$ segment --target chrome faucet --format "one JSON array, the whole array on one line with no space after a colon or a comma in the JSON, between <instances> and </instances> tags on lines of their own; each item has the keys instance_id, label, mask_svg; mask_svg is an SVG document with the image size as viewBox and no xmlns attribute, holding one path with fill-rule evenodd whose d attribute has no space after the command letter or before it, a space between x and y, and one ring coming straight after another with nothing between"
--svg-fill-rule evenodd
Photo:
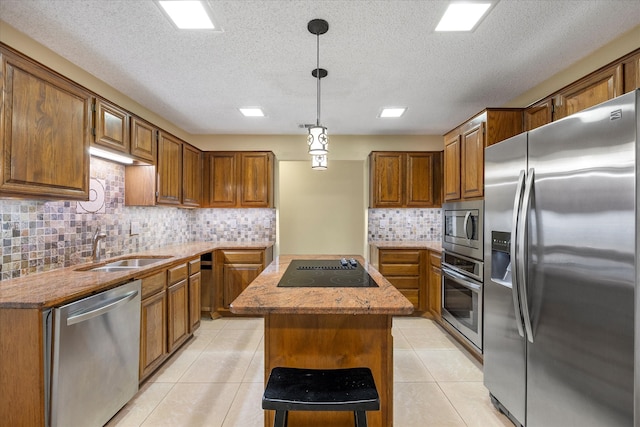
<instances>
[{"instance_id":1,"label":"chrome faucet","mask_svg":"<svg viewBox=\"0 0 640 427\"><path fill-rule=\"evenodd\" d=\"M104 233L100 233L101 227L98 225L92 239L92 262L100 262L100 241L106 238L108 236Z\"/></svg>"}]
</instances>

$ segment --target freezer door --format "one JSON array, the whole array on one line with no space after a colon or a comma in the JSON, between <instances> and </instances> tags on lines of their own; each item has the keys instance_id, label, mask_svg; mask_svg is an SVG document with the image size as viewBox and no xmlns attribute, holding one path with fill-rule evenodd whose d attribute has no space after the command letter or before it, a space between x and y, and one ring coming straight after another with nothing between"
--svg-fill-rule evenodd
<instances>
[{"instance_id":1,"label":"freezer door","mask_svg":"<svg viewBox=\"0 0 640 427\"><path fill-rule=\"evenodd\" d=\"M522 134L489 147L485 151L485 221L484 326L484 383L490 392L518 423L525 424L525 375L526 371L525 358L525 340L520 333L520 310L514 300L511 260L511 244L515 245L514 226L514 203L518 192L522 192L522 182L526 168L527 134Z\"/></svg>"},{"instance_id":2,"label":"freezer door","mask_svg":"<svg viewBox=\"0 0 640 427\"><path fill-rule=\"evenodd\" d=\"M636 93L631 93L554 123L529 132L529 166L535 173L528 224L528 290L534 342L527 346L527 427L569 426L592 427L633 426L635 242L636 236L635 225Z\"/></svg>"}]
</instances>

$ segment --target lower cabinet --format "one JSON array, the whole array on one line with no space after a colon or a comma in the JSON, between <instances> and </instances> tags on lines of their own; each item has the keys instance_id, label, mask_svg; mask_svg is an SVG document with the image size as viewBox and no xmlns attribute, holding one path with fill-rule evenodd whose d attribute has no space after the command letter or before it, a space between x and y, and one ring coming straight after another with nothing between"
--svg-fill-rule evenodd
<instances>
[{"instance_id":1,"label":"lower cabinet","mask_svg":"<svg viewBox=\"0 0 640 427\"><path fill-rule=\"evenodd\" d=\"M272 248L244 250L220 250L216 251L214 256L215 286L215 299L214 304L218 313L225 315L231 314L229 307L231 303L235 300L264 269L273 260L272 249Z\"/></svg>"},{"instance_id":2,"label":"lower cabinet","mask_svg":"<svg viewBox=\"0 0 640 427\"><path fill-rule=\"evenodd\" d=\"M168 351L171 352L186 340L189 335L189 310L188 287L188 265L184 264L169 269L167 273L168 281L167 298L168 296Z\"/></svg>"},{"instance_id":3,"label":"lower cabinet","mask_svg":"<svg viewBox=\"0 0 640 427\"><path fill-rule=\"evenodd\" d=\"M189 262L189 308L189 329L191 333L200 326L201 310L201 282L202 284L201 276L201 262L199 258Z\"/></svg>"},{"instance_id":4,"label":"lower cabinet","mask_svg":"<svg viewBox=\"0 0 640 427\"><path fill-rule=\"evenodd\" d=\"M167 355L167 304L166 281L166 271L163 271L142 279L141 324L139 376L140 380L144 379L166 359Z\"/></svg>"},{"instance_id":5,"label":"lower cabinet","mask_svg":"<svg viewBox=\"0 0 640 427\"><path fill-rule=\"evenodd\" d=\"M441 273L441 254L438 252L434 252L430 251L429 254L428 279L429 287L428 291L429 307L429 311L437 321L441 319L442 296Z\"/></svg>"}]
</instances>

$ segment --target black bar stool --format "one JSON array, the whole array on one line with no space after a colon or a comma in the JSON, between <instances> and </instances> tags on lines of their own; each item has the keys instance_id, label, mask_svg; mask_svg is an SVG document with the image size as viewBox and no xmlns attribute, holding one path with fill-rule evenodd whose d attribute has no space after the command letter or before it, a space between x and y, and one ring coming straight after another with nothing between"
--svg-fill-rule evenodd
<instances>
[{"instance_id":1,"label":"black bar stool","mask_svg":"<svg viewBox=\"0 0 640 427\"><path fill-rule=\"evenodd\" d=\"M380 404L379 397L370 368L363 367L342 369L307 369L276 367L271 371L262 400L262 408L276 411L275 416L274 427L287 427L288 411L354 411L355 427L367 427L366 411L372 411L379 410Z\"/></svg>"}]
</instances>

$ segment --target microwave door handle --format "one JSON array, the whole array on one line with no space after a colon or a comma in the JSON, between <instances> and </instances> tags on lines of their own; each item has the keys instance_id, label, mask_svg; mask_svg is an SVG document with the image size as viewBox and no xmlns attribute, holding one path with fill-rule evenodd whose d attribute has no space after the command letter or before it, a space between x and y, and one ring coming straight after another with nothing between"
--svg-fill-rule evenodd
<instances>
[{"instance_id":1,"label":"microwave door handle","mask_svg":"<svg viewBox=\"0 0 640 427\"><path fill-rule=\"evenodd\" d=\"M518 333L521 337L525 337L524 329L520 307L520 299L518 289L518 274L519 270L517 260L517 242L518 220L522 199L522 193L524 188L525 178L525 171L521 170L519 175L513 207L512 230L511 229L512 236L510 248L512 286L512 292L514 311Z\"/></svg>"},{"instance_id":2,"label":"microwave door handle","mask_svg":"<svg viewBox=\"0 0 640 427\"><path fill-rule=\"evenodd\" d=\"M534 183L534 169L530 168L528 173L523 200L519 225L520 229L518 233L518 273L520 276L518 280L522 314L524 325L528 341L533 343L534 341L529 308L527 288L527 274L525 259L525 250L527 242L526 238L527 234L528 220L532 190Z\"/></svg>"},{"instance_id":3,"label":"microwave door handle","mask_svg":"<svg viewBox=\"0 0 640 427\"><path fill-rule=\"evenodd\" d=\"M465 232L465 236L468 242L469 241L470 241L473 236L473 230L471 230L471 237L469 234L468 226L471 214L471 211L467 211L464 218L463 227Z\"/></svg>"}]
</instances>

